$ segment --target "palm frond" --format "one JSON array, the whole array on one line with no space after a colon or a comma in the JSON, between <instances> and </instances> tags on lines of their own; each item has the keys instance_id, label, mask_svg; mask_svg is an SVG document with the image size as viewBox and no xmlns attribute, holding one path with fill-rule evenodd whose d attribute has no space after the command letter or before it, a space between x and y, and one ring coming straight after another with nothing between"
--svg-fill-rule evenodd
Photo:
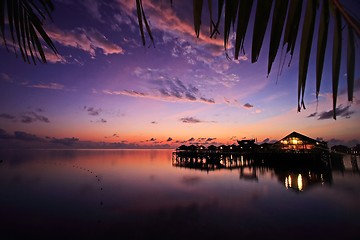
<instances>
[{"instance_id":1,"label":"palm frond","mask_svg":"<svg viewBox=\"0 0 360 240\"><path fill-rule=\"evenodd\" d=\"M305 89L308 66L309 62L314 30L316 13L316 1L308 1L307 4L306 9L303 26L301 42L300 49L299 68L298 87L298 112L303 108L305 109L304 98ZM301 104L300 101L300 96L301 98Z\"/></svg>"},{"instance_id":2,"label":"palm frond","mask_svg":"<svg viewBox=\"0 0 360 240\"><path fill-rule=\"evenodd\" d=\"M195 32L197 37L199 37L200 32L201 20L202 10L203 0L193 0L193 6L194 12L193 10L194 18L194 26Z\"/></svg>"},{"instance_id":3,"label":"palm frond","mask_svg":"<svg viewBox=\"0 0 360 240\"><path fill-rule=\"evenodd\" d=\"M224 37L223 35L225 52L226 51L232 26L236 31L235 45L234 52L234 58L238 59L240 53L245 53L244 44L245 36L248 31L248 23L253 10L253 5L255 5L255 19L253 29L251 52L251 62L253 63L257 61L263 45L268 43L263 41L270 17L272 17L271 33L269 46L268 61L268 75L270 74L273 63L278 53L281 40L283 38L282 48L286 47L286 54L290 54L289 66L294 55L294 50L298 39L301 38L298 71L298 111L305 108L305 103L304 99L308 68L311 54L311 48L314 37L314 32L317 15L319 8L321 11L318 32L318 38L316 50L316 98L318 98L321 84L324 61L328 38L328 26L331 16L329 13L331 9L335 9L334 17L336 24L335 24L333 44L333 62L332 73L333 95L333 105L334 119L336 116L336 111L337 89L339 81L339 76L341 57L342 37L341 25L342 19L348 24L348 57L347 62L348 80L348 100L352 101L353 97L354 83L355 59L355 47L354 32L359 39L360 35L360 25L357 17L353 16L342 5L338 0L322 0L320 5L318 0L309 0L305 2L301 0L275 0L274 8L272 11L273 0L264 0L260 1L246 0L218 0L217 4L218 12L218 18L216 24L212 19L212 6L209 6L210 16L210 38L216 37L219 32L221 19L224 19ZM203 0L193 0L194 12L194 23L195 35L199 38L201 22ZM303 9L303 3L306 4L305 15L302 19ZM299 26L303 27L299 32ZM207 4L213 3L209 0ZM142 0L136 0L137 3ZM139 21L141 31L142 27Z\"/></svg>"},{"instance_id":4,"label":"palm frond","mask_svg":"<svg viewBox=\"0 0 360 240\"><path fill-rule=\"evenodd\" d=\"M246 34L249 20L251 13L253 2L252 0L242 0L244 1L240 1L238 12L238 20L236 33L235 50L235 59L238 59L240 51L242 51L244 55L245 53L244 47L243 47Z\"/></svg>"},{"instance_id":5,"label":"palm frond","mask_svg":"<svg viewBox=\"0 0 360 240\"><path fill-rule=\"evenodd\" d=\"M355 43L354 39L353 28L349 26L348 29L348 36L347 55L347 74L348 94L348 101L352 102L353 100L354 83L355 65Z\"/></svg>"},{"instance_id":6,"label":"palm frond","mask_svg":"<svg viewBox=\"0 0 360 240\"><path fill-rule=\"evenodd\" d=\"M257 61L259 56L265 34L267 27L273 0L265 0L260 3L262 4L257 4L255 20L254 24L254 28L252 42L252 51L251 62L253 63Z\"/></svg>"},{"instance_id":7,"label":"palm frond","mask_svg":"<svg viewBox=\"0 0 360 240\"><path fill-rule=\"evenodd\" d=\"M333 103L333 109L336 109L337 96L338 92L339 76L340 71L341 51L342 37L341 33L342 29L342 22L340 12L339 10L335 8L334 11L335 18L334 31L333 47L332 68L332 81ZM334 110L333 117L335 120L336 118L336 113Z\"/></svg>"},{"instance_id":8,"label":"palm frond","mask_svg":"<svg viewBox=\"0 0 360 240\"><path fill-rule=\"evenodd\" d=\"M277 54L283 30L288 5L288 1L286 0L276 0L273 14L271 32L270 44L268 60L268 75L270 74L271 68Z\"/></svg>"},{"instance_id":9,"label":"palm frond","mask_svg":"<svg viewBox=\"0 0 360 240\"><path fill-rule=\"evenodd\" d=\"M43 48L43 43L55 54L57 54L57 49L43 27L43 23L47 18L51 18L51 13L55 7L50 0L29 1L25 0L2 0L0 4L0 22L1 36L7 49L8 45L5 28L8 26L15 53L17 52L16 47L17 47L24 62L31 63L31 60L36 65L35 57L39 54L41 58L37 58L41 63L46 63L46 59Z\"/></svg>"},{"instance_id":10,"label":"palm frond","mask_svg":"<svg viewBox=\"0 0 360 240\"><path fill-rule=\"evenodd\" d=\"M320 90L321 81L323 69L327 39L328 34L329 14L329 5L328 0L323 0L322 3L322 8L321 12L319 29L318 34L317 52L316 67L316 97L318 100L318 97Z\"/></svg>"}]
</instances>

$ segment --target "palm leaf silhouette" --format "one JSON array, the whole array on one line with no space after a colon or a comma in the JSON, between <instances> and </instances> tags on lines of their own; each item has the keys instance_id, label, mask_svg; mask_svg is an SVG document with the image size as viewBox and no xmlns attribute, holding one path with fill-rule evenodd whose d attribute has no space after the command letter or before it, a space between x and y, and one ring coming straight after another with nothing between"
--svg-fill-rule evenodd
<instances>
[{"instance_id":1,"label":"palm leaf silhouette","mask_svg":"<svg viewBox=\"0 0 360 240\"><path fill-rule=\"evenodd\" d=\"M243 45L251 12L255 9L255 19L253 27L251 51L251 63L257 62L263 44L269 44L268 63L268 74L270 74L273 62L279 50L279 45L282 37L283 39L283 49L286 45L286 53L293 57L296 42L300 37L301 41L300 48L298 86L298 111L305 107L304 96L309 62L310 60L311 51L317 51L316 68L316 96L318 96L322 79L324 60L328 37L328 24L331 18L335 22L333 42L332 57L333 112L334 112L333 118L336 119L336 104L338 92L339 75L341 60L342 38L343 32L341 23L345 22L348 29L347 58L347 69L348 101L353 102L355 62L355 35L358 40L360 36L360 24L356 17L350 14L338 0L310 0L306 1L298 0L264 0L260 1L246 0L219 0L216 4L218 8L218 19L216 25L210 17L210 26L212 30L210 37L220 34L219 28L222 14L224 14L224 33L223 37L225 51L227 48L231 28L236 29L235 34L236 35L234 53L235 59L238 59L240 51L244 53ZM193 0L194 22L195 36L199 37L200 31L203 0ZM318 12L321 12L320 16L317 45L315 50L310 49L314 38L315 23ZM270 43L264 43L263 41L266 30L271 27L268 25L270 17L272 21ZM142 40L145 38L145 33L141 31ZM140 29L142 29L142 21L139 20ZM305 9L305 15L302 19L303 9ZM208 5L215 3L208 1ZM300 33L299 26L303 26ZM151 29L147 33L151 36ZM214 7L210 6L211 12ZM302 6L306 4L305 8Z\"/></svg>"},{"instance_id":2,"label":"palm leaf silhouette","mask_svg":"<svg viewBox=\"0 0 360 240\"><path fill-rule=\"evenodd\" d=\"M19 50L23 61L36 64L36 59L42 63L46 63L46 56L43 47L44 43L54 54L57 54L57 49L43 27L43 23L47 18L47 17L51 19L51 12L53 11L54 7L51 0L41 0L37 1L31 0L0 0L0 24L1 36L5 46L8 50L11 46L17 57L17 47ZM5 27L7 24L8 26L11 38L11 43L7 42Z\"/></svg>"},{"instance_id":3,"label":"palm leaf silhouette","mask_svg":"<svg viewBox=\"0 0 360 240\"><path fill-rule=\"evenodd\" d=\"M325 52L327 47L328 33L328 24L331 18L334 22L334 33L332 51L332 63L333 107L334 116L336 120L336 104L338 92L340 64L341 66L342 35L347 32L347 70L348 100L353 101L355 62L355 42L360 36L360 24L356 17L337 0L310 0L306 1L298 0L264 0L260 1L246 0L218 0L216 5L218 9L218 18L216 23L212 20L213 2L208 0L210 15L210 38L220 34L220 21L224 19L223 35L225 52L226 51L232 26L235 30L235 59L238 59L240 52L245 52L244 47L245 36L248 32L248 22L254 8L256 12L252 35L251 58L252 63L257 61L264 44L269 44L268 63L268 74L270 74L273 62L278 52L281 39L283 39L282 49L286 45L286 54L290 54L290 63L294 53L296 42L299 38L301 39L299 59L298 94L298 111L305 107L304 98L308 67L312 50L311 46L313 42L316 16L320 14L317 46L315 50L317 54L316 65L316 96L318 96L322 79ZM51 0L0 0L0 33L7 49L12 46L17 56L16 45L19 50L22 58L26 62L36 64L35 58L46 64L46 56L42 45L46 45L53 53L57 54L57 49L43 27L43 21L50 17L54 7ZM153 45L154 39L143 6L142 0L135 0L138 20L142 43L146 44L145 32L149 37ZM195 36L199 38L203 7L203 0L193 0L193 11ZM266 30L270 27L268 19L272 19L270 43L264 43L263 41ZM8 25L11 39L11 44L7 42L5 27ZM306 4L305 11L305 17L302 18L304 4ZM346 23L347 31L343 30L342 23ZM300 33L299 26L303 26Z\"/></svg>"}]
</instances>

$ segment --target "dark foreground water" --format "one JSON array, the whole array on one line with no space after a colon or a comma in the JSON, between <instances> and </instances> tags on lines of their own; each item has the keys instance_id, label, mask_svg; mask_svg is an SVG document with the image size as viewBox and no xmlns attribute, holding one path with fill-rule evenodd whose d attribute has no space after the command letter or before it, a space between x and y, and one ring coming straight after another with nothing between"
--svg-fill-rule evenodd
<instances>
[{"instance_id":1,"label":"dark foreground water","mask_svg":"<svg viewBox=\"0 0 360 240\"><path fill-rule=\"evenodd\" d=\"M227 168L217 169L218 165L204 166L184 164L172 158L172 151L168 150L34 150L22 151L2 150L0 156L0 239L24 238L71 239L77 237L103 239L111 238L122 239L360 239L360 189L359 158L353 159L348 156L333 162L331 167L322 169L281 167L264 167L251 165L245 157L238 158L236 164L228 160L234 157L229 155L222 163Z\"/></svg>"}]
</instances>

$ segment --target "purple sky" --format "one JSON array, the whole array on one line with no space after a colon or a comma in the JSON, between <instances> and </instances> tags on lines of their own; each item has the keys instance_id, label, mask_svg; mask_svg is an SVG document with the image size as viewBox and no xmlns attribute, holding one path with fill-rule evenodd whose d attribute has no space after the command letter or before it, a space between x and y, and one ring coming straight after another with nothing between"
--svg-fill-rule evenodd
<instances>
[{"instance_id":1,"label":"purple sky","mask_svg":"<svg viewBox=\"0 0 360 240\"><path fill-rule=\"evenodd\" d=\"M93 146L136 147L176 147L182 143L231 144L238 139L255 138L260 142L278 140L294 130L313 138L322 138L332 144L342 144L353 145L360 142L360 99L359 48L356 49L355 98L353 104L347 103L346 66L346 40L343 49L343 60L341 65L338 104L338 120L332 120L331 59L332 40L329 40L319 101L315 99L315 54L311 54L305 97L306 110L297 113L297 86L299 41L290 67L287 67L289 55L281 75L277 77L281 52L277 56L269 77L267 77L267 60L269 36L267 31L258 63L251 64L250 59L253 16L250 20L249 31L245 40L246 55L241 55L239 60L227 60L221 35L216 39L209 39L207 9L205 5L200 38L196 38L193 28L192 5L191 1L173 1L172 9L169 1L144 1L144 10L149 20L155 40L155 48L147 38L147 46L142 46L137 20L135 1L84 1L54 0L53 22L47 22L46 29L60 53L56 56L47 51L48 64L28 65L0 45L0 146L11 147L15 145L34 146L72 146L77 143L79 147ZM233 58L233 47L230 43L227 53ZM330 23L329 39L332 39L332 21ZM353 2L354 8L359 8L360 4ZM316 23L315 36L319 28Z\"/></svg>"}]
</instances>

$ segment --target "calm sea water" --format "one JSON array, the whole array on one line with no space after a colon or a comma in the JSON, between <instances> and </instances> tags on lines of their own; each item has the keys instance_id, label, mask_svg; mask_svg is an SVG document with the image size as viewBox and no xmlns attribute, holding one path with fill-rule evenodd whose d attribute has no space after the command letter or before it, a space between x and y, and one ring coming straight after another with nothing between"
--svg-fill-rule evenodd
<instances>
[{"instance_id":1,"label":"calm sea water","mask_svg":"<svg viewBox=\"0 0 360 240\"><path fill-rule=\"evenodd\" d=\"M333 163L328 169L300 169L261 167L248 165L248 159L241 157L235 165L223 162L228 167L221 169L213 165L185 164L174 159L171 150L29 150L25 151L1 150L0 155L0 229L1 239L38 237L51 239L81 237L85 238L150 239L243 239L247 238L258 239L357 239L360 235L360 187L359 158L351 159L349 155Z\"/></svg>"}]
</instances>

